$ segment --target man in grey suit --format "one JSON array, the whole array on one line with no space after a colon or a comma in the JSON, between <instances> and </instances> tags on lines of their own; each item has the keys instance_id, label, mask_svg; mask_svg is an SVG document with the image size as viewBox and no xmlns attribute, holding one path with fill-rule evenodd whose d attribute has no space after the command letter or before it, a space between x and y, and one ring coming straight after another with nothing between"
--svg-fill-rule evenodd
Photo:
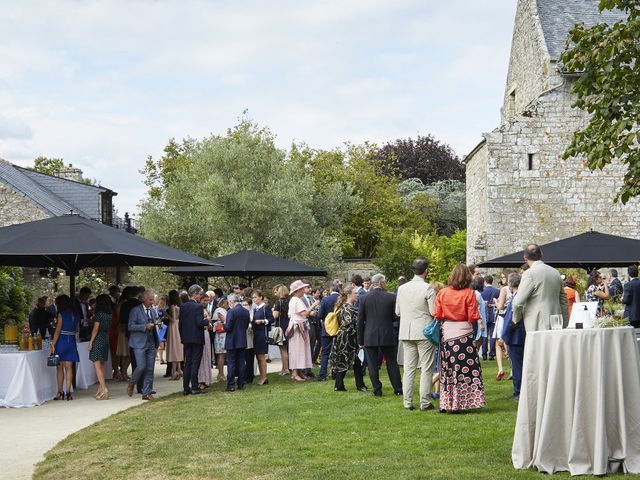
<instances>
[{"instance_id":1,"label":"man in grey suit","mask_svg":"<svg viewBox=\"0 0 640 480\"><path fill-rule=\"evenodd\" d=\"M402 343L404 355L404 375L403 379L404 393L404 407L409 410L414 410L413 402L414 382L417 368L421 368L420 385L420 411L435 409L430 400L435 350L435 345L425 338L423 331L433 320L436 294L433 288L426 280L429 263L424 257L418 257L413 263L414 279L398 287L395 309L396 315L400 317L399 338Z\"/></svg>"},{"instance_id":2,"label":"man in grey suit","mask_svg":"<svg viewBox=\"0 0 640 480\"><path fill-rule=\"evenodd\" d=\"M526 332L551 329L550 316L556 314L562 314L564 326L568 325L568 300L562 282L560 272L542 262L543 255L540 247L535 244L529 244L525 250L524 259L530 268L523 273L518 291L513 301L513 323L516 324L524 319Z\"/></svg>"},{"instance_id":3,"label":"man in grey suit","mask_svg":"<svg viewBox=\"0 0 640 480\"><path fill-rule=\"evenodd\" d=\"M145 290L143 299L143 303L133 308L129 314L128 324L129 336L129 347L133 350L136 361L136 366L130 379L127 394L132 397L134 387L142 377L143 378L142 397L143 400L153 400L153 381L156 352L159 343L157 333L155 326L156 316L153 306L154 294L152 290Z\"/></svg>"}]
</instances>

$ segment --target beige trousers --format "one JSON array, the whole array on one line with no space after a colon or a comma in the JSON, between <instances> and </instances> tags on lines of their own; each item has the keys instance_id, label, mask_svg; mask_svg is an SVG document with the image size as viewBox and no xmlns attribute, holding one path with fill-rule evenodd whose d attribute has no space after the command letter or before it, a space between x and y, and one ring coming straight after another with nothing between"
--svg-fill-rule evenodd
<instances>
[{"instance_id":1,"label":"beige trousers","mask_svg":"<svg viewBox=\"0 0 640 480\"><path fill-rule=\"evenodd\" d=\"M420 383L420 407L423 408L431 404L430 392L431 393L435 352L436 348L430 341L426 340L402 340L404 355L404 372L403 377L404 407L407 408L413 404L414 382L417 368L421 368Z\"/></svg>"}]
</instances>

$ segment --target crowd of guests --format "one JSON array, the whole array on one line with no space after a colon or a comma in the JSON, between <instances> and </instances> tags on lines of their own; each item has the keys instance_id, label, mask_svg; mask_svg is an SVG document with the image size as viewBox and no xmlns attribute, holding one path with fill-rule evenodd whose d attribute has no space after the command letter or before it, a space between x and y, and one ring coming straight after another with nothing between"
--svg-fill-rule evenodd
<instances>
[{"instance_id":1,"label":"crowd of guests","mask_svg":"<svg viewBox=\"0 0 640 480\"><path fill-rule=\"evenodd\" d=\"M52 337L51 351L59 356L57 400L73 398L74 368L79 359L75 335L88 342L89 356L94 363L99 384L95 399L109 399L103 366L111 354L114 380L126 382L129 397L137 391L144 400L154 400L154 368L157 360L166 365L165 377L181 382L184 395L204 394L214 381L212 370L217 369L216 382L224 382L228 393L244 389L247 384L268 385L269 346L277 347L281 360L280 375L289 375L292 382L334 379L334 391L346 391L345 376L352 370L357 391L370 392L365 380L368 371L373 396L382 396L381 365L385 365L393 393L402 398L405 409L414 410L414 379L420 368L418 408L422 411L435 409L433 400L439 399L439 411L453 413L485 407L484 382L480 360L497 360L497 382L505 377L505 361L510 360L514 400L519 398L526 332L550 328L549 315L562 314L566 325L573 304L580 301L576 278L563 275L543 262L540 247L532 243L525 251L523 266L517 271L503 271L495 288L493 275L482 276L477 266L456 265L445 284L428 281L429 261L418 257L412 264L412 279L400 277L396 292L387 291L386 277L379 273L367 279L355 274L347 286L336 278L327 290L315 288L300 280L275 286L269 296L260 289L236 285L226 294L218 288L206 292L197 284L184 291L172 290L162 297L143 287L129 286L121 290L116 286L93 298L90 289L83 287L74 299L62 294L49 306L46 297L39 298L30 318L32 328ZM640 327L640 284L637 265L627 269L631 280L623 286L615 270L609 271L609 278L596 271L590 275L584 291L585 301L598 301L598 315L605 314L605 299L619 299L625 306L625 315L635 327ZM317 376L312 372L313 365L321 367ZM439 331L434 338L425 331Z\"/></svg>"}]
</instances>

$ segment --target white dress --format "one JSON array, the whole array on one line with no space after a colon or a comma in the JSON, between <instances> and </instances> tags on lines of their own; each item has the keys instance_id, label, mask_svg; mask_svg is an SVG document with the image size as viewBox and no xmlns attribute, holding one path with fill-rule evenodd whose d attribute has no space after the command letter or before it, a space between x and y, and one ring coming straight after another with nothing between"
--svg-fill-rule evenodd
<instances>
[{"instance_id":1,"label":"white dress","mask_svg":"<svg viewBox=\"0 0 640 480\"><path fill-rule=\"evenodd\" d=\"M498 314L497 313L496 317L492 338L497 339L501 339L504 326L504 315ZM507 308L508 308L512 301L513 295L510 289L507 286L507 295L505 303L505 308L502 312L506 312Z\"/></svg>"}]
</instances>

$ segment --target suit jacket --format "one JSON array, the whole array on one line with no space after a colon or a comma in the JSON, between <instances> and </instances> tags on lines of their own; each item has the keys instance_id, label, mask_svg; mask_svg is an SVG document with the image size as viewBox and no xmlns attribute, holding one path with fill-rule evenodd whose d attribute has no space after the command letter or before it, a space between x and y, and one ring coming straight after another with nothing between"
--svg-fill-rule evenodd
<instances>
[{"instance_id":1,"label":"suit jacket","mask_svg":"<svg viewBox=\"0 0 640 480\"><path fill-rule=\"evenodd\" d=\"M517 294L512 303L514 311L513 320L516 324L524 319L526 332L551 329L550 315L557 314L562 314L565 327L568 323L568 300L562 284L562 280L559 271L537 260L528 270L523 273Z\"/></svg>"},{"instance_id":2,"label":"suit jacket","mask_svg":"<svg viewBox=\"0 0 640 480\"><path fill-rule=\"evenodd\" d=\"M324 321L327 315L332 312L335 307L337 300L340 295L336 292L332 292L332 293L322 299L319 306L318 313L318 318L321 324L322 332L321 337L330 337L327 333L324 325Z\"/></svg>"},{"instance_id":3,"label":"suit jacket","mask_svg":"<svg viewBox=\"0 0 640 480\"><path fill-rule=\"evenodd\" d=\"M640 279L636 278L633 278L623 286L623 291L622 302L625 306L624 313L624 317L628 318L630 322L634 327L639 328L640 326Z\"/></svg>"},{"instance_id":4,"label":"suit jacket","mask_svg":"<svg viewBox=\"0 0 640 480\"><path fill-rule=\"evenodd\" d=\"M247 348L247 332L250 322L250 312L238 303L235 307L229 310L226 317L225 328L226 333L225 344L225 350L242 349Z\"/></svg>"},{"instance_id":5,"label":"suit jacket","mask_svg":"<svg viewBox=\"0 0 640 480\"><path fill-rule=\"evenodd\" d=\"M145 327L150 321L144 304L141 304L130 310L128 322L129 338L128 344L130 348L145 348L148 340L157 348L159 344L156 329L147 330ZM155 311L151 306L149 310L154 324L157 319Z\"/></svg>"},{"instance_id":6,"label":"suit jacket","mask_svg":"<svg viewBox=\"0 0 640 480\"><path fill-rule=\"evenodd\" d=\"M180 306L179 317L179 321L178 325L182 344L204 344L204 329L209 323L204 316L204 310L201 304L191 299Z\"/></svg>"},{"instance_id":7,"label":"suit jacket","mask_svg":"<svg viewBox=\"0 0 640 480\"><path fill-rule=\"evenodd\" d=\"M360 307L358 313L357 331L358 343L367 347L384 346L396 345L396 340L393 325L395 317L395 295L379 288L375 288L370 292L360 298Z\"/></svg>"},{"instance_id":8,"label":"suit jacket","mask_svg":"<svg viewBox=\"0 0 640 480\"><path fill-rule=\"evenodd\" d=\"M435 303L436 293L432 286L419 276L415 276L412 280L400 286L397 291L395 307L395 314L400 317L399 334L399 340L426 340L423 331L433 320L433 312L435 308Z\"/></svg>"},{"instance_id":9,"label":"suit jacket","mask_svg":"<svg viewBox=\"0 0 640 480\"><path fill-rule=\"evenodd\" d=\"M482 298L487 304L487 317L486 319L487 323L495 323L495 312L493 307L489 307L488 304L494 303L494 300L498 298L500 293L500 290L490 285L484 287L483 291L481 293Z\"/></svg>"}]
</instances>

